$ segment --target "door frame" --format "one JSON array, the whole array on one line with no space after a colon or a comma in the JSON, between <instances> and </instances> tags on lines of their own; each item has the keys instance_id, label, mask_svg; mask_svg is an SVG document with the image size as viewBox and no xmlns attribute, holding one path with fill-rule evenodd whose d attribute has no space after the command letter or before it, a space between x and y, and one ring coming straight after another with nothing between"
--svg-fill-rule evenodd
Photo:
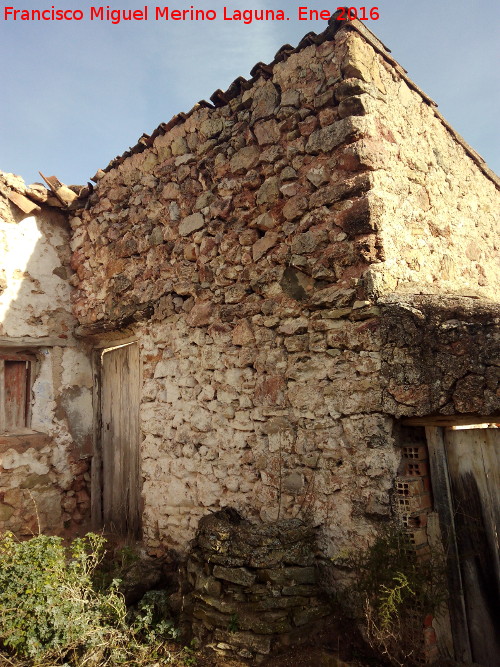
<instances>
[{"instance_id":1,"label":"door frame","mask_svg":"<svg viewBox=\"0 0 500 667\"><path fill-rule=\"evenodd\" d=\"M93 340L92 359L93 389L93 452L91 470L91 526L93 531L100 531L103 527L103 465L102 442L102 413L101 408L102 386L102 356L104 351L126 346L135 343L140 343L137 335L127 335L114 332ZM142 359L139 353L139 378L142 378Z\"/></svg>"},{"instance_id":2,"label":"door frame","mask_svg":"<svg viewBox=\"0 0 500 667\"><path fill-rule=\"evenodd\" d=\"M426 436L429 458L430 478L434 508L438 515L442 542L447 548L447 570L450 598L448 603L451 625L451 630L455 659L464 662L472 662L472 655L463 584L456 533L451 485L444 437L445 429L454 426L467 426L472 428L487 424L500 424L499 414L484 416L471 414L445 415L437 414L420 417L406 417L401 420L403 425L424 427Z\"/></svg>"},{"instance_id":3,"label":"door frame","mask_svg":"<svg viewBox=\"0 0 500 667\"><path fill-rule=\"evenodd\" d=\"M455 659L464 662L472 662L472 650L469 631L468 615L466 605L454 513L454 506L445 440L445 429L454 426L465 426L471 428L500 423L500 415L488 416L464 415L448 416L440 415L432 417L410 418L402 421L408 425L424 426L429 455L430 476L434 507L438 515L442 541L446 548L448 584L450 597L448 604L452 629L452 635Z\"/></svg>"}]
</instances>

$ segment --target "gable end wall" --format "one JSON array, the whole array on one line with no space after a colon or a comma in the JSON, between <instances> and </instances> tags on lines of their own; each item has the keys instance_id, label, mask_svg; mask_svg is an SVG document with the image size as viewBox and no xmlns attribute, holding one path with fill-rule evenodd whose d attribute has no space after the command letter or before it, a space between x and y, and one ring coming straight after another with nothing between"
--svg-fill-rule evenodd
<instances>
[{"instance_id":1,"label":"gable end wall","mask_svg":"<svg viewBox=\"0 0 500 667\"><path fill-rule=\"evenodd\" d=\"M446 150L459 152L480 194L467 210L463 234L489 243L490 217L473 219L471 210L489 210L482 197L492 186L437 120L423 109L427 107L358 34L340 31L334 40L305 47L260 76L249 89L218 109L199 108L155 141L153 146L122 161L102 176L86 208L72 218L73 304L81 335L90 335L125 328L140 341L143 376L141 411L144 535L150 549L185 548L201 516L227 504L249 516L264 519L307 514L315 525L323 526L324 551L333 554L354 543L362 545L390 513L390 494L399 462L390 414L407 414L404 376L388 387L391 346L375 300L388 292L438 291L437 277L452 239L443 227L449 200L436 196L446 178L433 149L448 160ZM486 294L492 285L479 282L479 261L461 255L455 272L444 287L452 292L475 287ZM411 133L416 108L422 123L437 123L435 131ZM492 281L489 255L482 264L488 281ZM430 404L419 398L416 414Z\"/></svg>"}]
</instances>

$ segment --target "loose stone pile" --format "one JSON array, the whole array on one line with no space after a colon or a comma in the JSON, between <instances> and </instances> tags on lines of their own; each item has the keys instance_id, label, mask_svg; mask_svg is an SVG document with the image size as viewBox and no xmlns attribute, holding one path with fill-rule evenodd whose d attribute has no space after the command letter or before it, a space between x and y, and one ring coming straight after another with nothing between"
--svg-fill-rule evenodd
<instances>
[{"instance_id":1,"label":"loose stone pile","mask_svg":"<svg viewBox=\"0 0 500 667\"><path fill-rule=\"evenodd\" d=\"M184 614L190 618L193 635L205 641L217 653L224 656L236 655L257 661L277 648L310 638L312 631L323 626L318 621L329 616L331 609L317 582L314 551L314 530L299 519L287 519L268 524L252 524L242 518L234 509L227 508L202 518L187 564L187 580L190 587Z\"/></svg>"}]
</instances>

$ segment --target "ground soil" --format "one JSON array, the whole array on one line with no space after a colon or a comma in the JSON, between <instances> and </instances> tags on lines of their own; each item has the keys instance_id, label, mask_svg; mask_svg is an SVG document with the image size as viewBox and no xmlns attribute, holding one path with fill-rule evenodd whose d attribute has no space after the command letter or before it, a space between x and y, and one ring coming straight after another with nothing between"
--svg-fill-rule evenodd
<instances>
[{"instance_id":1,"label":"ground soil","mask_svg":"<svg viewBox=\"0 0 500 667\"><path fill-rule=\"evenodd\" d=\"M357 632L351 628L350 633L347 629L343 632L336 628L332 628L332 632L315 636L311 642L290 648L265 659L260 663L235 659L223 658L206 649L197 654L197 667L246 667L257 664L261 667L383 667L383 664L370 655L370 651Z\"/></svg>"}]
</instances>

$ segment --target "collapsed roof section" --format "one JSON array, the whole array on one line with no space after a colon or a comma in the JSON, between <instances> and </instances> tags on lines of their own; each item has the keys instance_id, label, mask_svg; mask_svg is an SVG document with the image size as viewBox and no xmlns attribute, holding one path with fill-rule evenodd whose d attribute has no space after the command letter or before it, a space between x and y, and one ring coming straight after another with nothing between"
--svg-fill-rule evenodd
<instances>
[{"instance_id":1,"label":"collapsed roof section","mask_svg":"<svg viewBox=\"0 0 500 667\"><path fill-rule=\"evenodd\" d=\"M21 177L10 173L0 172L0 193L12 202L24 215L31 215L40 212L42 205L63 210L81 206L85 199L92 191L92 186L64 185L54 176L46 177L40 172L48 187L41 183L34 183L30 185L26 185Z\"/></svg>"}]
</instances>

